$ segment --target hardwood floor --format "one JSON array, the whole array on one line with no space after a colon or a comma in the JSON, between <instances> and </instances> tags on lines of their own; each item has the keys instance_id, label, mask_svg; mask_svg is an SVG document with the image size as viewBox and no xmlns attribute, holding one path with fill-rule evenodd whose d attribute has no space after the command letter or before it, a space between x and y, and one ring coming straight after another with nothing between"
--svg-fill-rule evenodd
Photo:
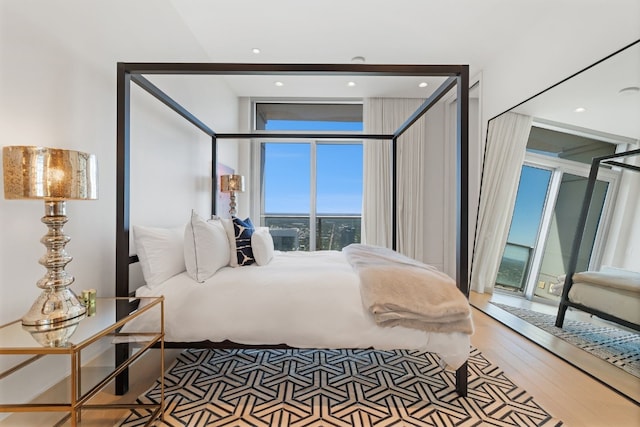
<instances>
[{"instance_id":1,"label":"hardwood floor","mask_svg":"<svg viewBox=\"0 0 640 427\"><path fill-rule=\"evenodd\" d=\"M473 309L475 332L472 338L472 344L481 350L488 359L501 367L509 378L529 392L540 405L554 416L562 420L568 426L601 427L634 427L640 425L640 407L534 343L528 340L481 311ZM115 396L110 386L95 398L102 402L130 401L147 389L158 376L159 350L152 350L131 370L131 390L123 397ZM43 413L41 414L13 414L0 422L0 426L41 427L55 424L61 415ZM103 427L115 425L125 413L123 411L84 411L81 426ZM165 361L167 369L180 350L166 350ZM48 393L58 394L62 390L58 386L51 389Z\"/></svg>"},{"instance_id":2,"label":"hardwood floor","mask_svg":"<svg viewBox=\"0 0 640 427\"><path fill-rule=\"evenodd\" d=\"M558 307L529 301L524 299L502 294L484 295L472 292L470 299L472 305L539 345L568 362L573 366L602 382L633 400L637 405L640 401L640 380L634 376L625 372L612 364L542 330L492 304L493 302L502 303L512 306L525 308L544 313L555 315ZM583 312L570 310L567 314L567 319L588 322L598 326L610 327L614 325Z\"/></svg>"},{"instance_id":3,"label":"hardwood floor","mask_svg":"<svg viewBox=\"0 0 640 427\"><path fill-rule=\"evenodd\" d=\"M601 427L617 426L622 427L640 425L640 407L533 342L528 340L481 311L474 309L475 332L472 338L472 345L480 349L487 358L502 368L507 376L530 393L538 403L549 412L570 426Z\"/></svg>"}]
</instances>

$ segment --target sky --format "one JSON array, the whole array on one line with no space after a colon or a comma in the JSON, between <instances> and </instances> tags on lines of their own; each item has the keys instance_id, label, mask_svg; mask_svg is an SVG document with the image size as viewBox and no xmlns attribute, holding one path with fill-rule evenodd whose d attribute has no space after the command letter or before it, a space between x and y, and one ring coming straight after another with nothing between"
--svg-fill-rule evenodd
<instances>
[{"instance_id":1,"label":"sky","mask_svg":"<svg viewBox=\"0 0 640 427\"><path fill-rule=\"evenodd\" d=\"M348 144L344 144L320 140L316 150L317 197L316 212L320 214L360 214L362 206L362 146L359 140L347 140ZM285 143L265 143L265 213L270 214L290 213L308 215L310 210L311 160L311 147L308 143L289 142ZM266 126L266 130L325 131L362 131L362 123L340 122L275 121L270 120Z\"/></svg>"},{"instance_id":2,"label":"sky","mask_svg":"<svg viewBox=\"0 0 640 427\"><path fill-rule=\"evenodd\" d=\"M517 197L508 238L508 242L531 247L535 246L537 236L552 171L524 165L522 169Z\"/></svg>"}]
</instances>

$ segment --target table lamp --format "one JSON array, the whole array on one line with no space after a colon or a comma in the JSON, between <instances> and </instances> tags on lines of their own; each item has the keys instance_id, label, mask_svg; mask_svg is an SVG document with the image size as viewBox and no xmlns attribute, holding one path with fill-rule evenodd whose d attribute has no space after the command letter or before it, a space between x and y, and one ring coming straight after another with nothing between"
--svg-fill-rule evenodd
<instances>
[{"instance_id":1,"label":"table lamp","mask_svg":"<svg viewBox=\"0 0 640 427\"><path fill-rule=\"evenodd\" d=\"M86 308L69 287L74 281L74 277L65 271L65 267L72 259L64 249L70 238L63 233L63 226L67 222L66 209L66 200L84 200L97 198L97 163L94 155L70 150L30 146L5 146L3 150L4 199L44 199L45 213L41 220L48 228L48 233L40 240L47 247L47 253L38 262L47 269L45 276L36 283L43 291L22 319L23 328L31 333L40 344L50 347L65 346L81 320L85 317Z\"/></svg>"},{"instance_id":2,"label":"table lamp","mask_svg":"<svg viewBox=\"0 0 640 427\"><path fill-rule=\"evenodd\" d=\"M244 192L245 188L244 181L244 176L240 175L230 174L232 175L221 175L221 191L223 192L230 193L230 208L229 212L232 217L236 215L236 192Z\"/></svg>"}]
</instances>

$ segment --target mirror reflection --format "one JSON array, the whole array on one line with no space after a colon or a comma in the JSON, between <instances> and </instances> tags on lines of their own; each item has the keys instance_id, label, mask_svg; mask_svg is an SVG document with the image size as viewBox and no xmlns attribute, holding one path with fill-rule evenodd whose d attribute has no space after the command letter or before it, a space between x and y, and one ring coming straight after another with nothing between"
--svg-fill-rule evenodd
<instances>
[{"instance_id":1,"label":"mirror reflection","mask_svg":"<svg viewBox=\"0 0 640 427\"><path fill-rule=\"evenodd\" d=\"M640 332L640 225L637 220L640 215L640 144L640 42L636 42L489 121L488 127L475 246L471 271L472 303L482 310L504 322L636 401L640 402ZM593 180L588 182L593 159L617 154L629 153L615 160L624 164L612 165L602 161ZM570 306L563 321L558 314L561 299L581 305ZM580 220L583 202L588 194L591 199L584 221ZM605 348L589 344L592 338Z\"/></svg>"}]
</instances>

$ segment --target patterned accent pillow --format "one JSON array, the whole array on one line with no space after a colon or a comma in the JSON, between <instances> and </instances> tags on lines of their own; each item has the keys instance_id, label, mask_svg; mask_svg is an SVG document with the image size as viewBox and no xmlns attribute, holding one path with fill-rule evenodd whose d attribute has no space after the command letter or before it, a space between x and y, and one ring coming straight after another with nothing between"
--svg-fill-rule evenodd
<instances>
[{"instance_id":1,"label":"patterned accent pillow","mask_svg":"<svg viewBox=\"0 0 640 427\"><path fill-rule=\"evenodd\" d=\"M244 220L242 220L236 217L232 217L235 239L237 262L239 266L243 266L253 264L255 261L251 243L251 237L255 230L255 229L249 217Z\"/></svg>"}]
</instances>

